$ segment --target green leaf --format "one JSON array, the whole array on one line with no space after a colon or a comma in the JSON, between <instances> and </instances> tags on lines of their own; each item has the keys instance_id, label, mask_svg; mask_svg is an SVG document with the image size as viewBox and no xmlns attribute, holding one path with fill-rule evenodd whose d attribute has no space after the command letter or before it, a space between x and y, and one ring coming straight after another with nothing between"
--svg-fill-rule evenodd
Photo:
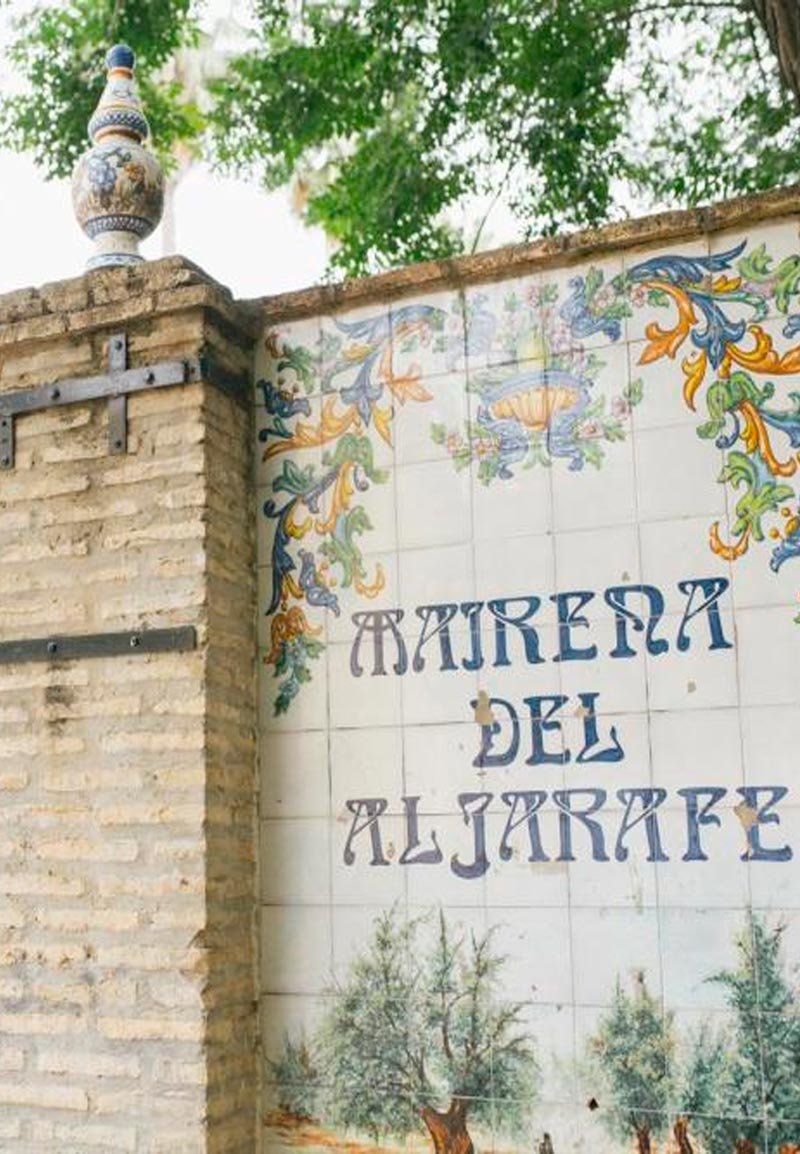
<instances>
[{"instance_id":1,"label":"green leaf","mask_svg":"<svg viewBox=\"0 0 800 1154\"><path fill-rule=\"evenodd\" d=\"M598 469L601 466L604 459L604 451L601 443L597 440L588 440L580 441L580 448L585 460Z\"/></svg>"},{"instance_id":2,"label":"green leaf","mask_svg":"<svg viewBox=\"0 0 800 1154\"><path fill-rule=\"evenodd\" d=\"M776 512L784 502L793 498L794 490L784 483L777 483L768 477L762 477L760 470L753 460L740 451L732 451L718 480L731 484L734 489L745 488L743 495L737 499L735 508L736 518L731 529L737 536L749 530L754 540L761 541L765 538L761 519L767 514Z\"/></svg>"},{"instance_id":3,"label":"green leaf","mask_svg":"<svg viewBox=\"0 0 800 1154\"><path fill-rule=\"evenodd\" d=\"M620 421L609 419L604 422L603 429L605 439L612 442L625 440L625 429Z\"/></svg>"},{"instance_id":4,"label":"green leaf","mask_svg":"<svg viewBox=\"0 0 800 1154\"><path fill-rule=\"evenodd\" d=\"M670 299L667 293L659 289L649 289L647 293L647 300L650 305L663 308L670 306Z\"/></svg>"},{"instance_id":5,"label":"green leaf","mask_svg":"<svg viewBox=\"0 0 800 1154\"><path fill-rule=\"evenodd\" d=\"M363 507L357 506L350 509L344 516L339 518L333 536L329 537L320 547L320 552L333 563L337 563L341 568L341 583L343 587L350 587L356 578L364 574L362 555L355 538L371 528L371 522Z\"/></svg>"},{"instance_id":6,"label":"green leaf","mask_svg":"<svg viewBox=\"0 0 800 1154\"><path fill-rule=\"evenodd\" d=\"M288 369L292 369L300 380L306 393L311 392L316 382L316 365L313 353L308 349L302 346L294 346L283 350L283 355L278 362L278 371L282 372Z\"/></svg>"},{"instance_id":7,"label":"green leaf","mask_svg":"<svg viewBox=\"0 0 800 1154\"><path fill-rule=\"evenodd\" d=\"M307 492L316 482L315 470L312 464L300 467L292 459L284 457L281 473L273 482L273 488L276 492L283 491L299 496Z\"/></svg>"},{"instance_id":8,"label":"green leaf","mask_svg":"<svg viewBox=\"0 0 800 1154\"><path fill-rule=\"evenodd\" d=\"M737 268L746 279L759 281L767 277L773 260L767 253L766 244L762 242L749 253L740 258Z\"/></svg>"},{"instance_id":9,"label":"green leaf","mask_svg":"<svg viewBox=\"0 0 800 1154\"><path fill-rule=\"evenodd\" d=\"M642 378L637 378L626 385L623 391L623 397L631 407L635 407L642 402L644 389Z\"/></svg>"},{"instance_id":10,"label":"green leaf","mask_svg":"<svg viewBox=\"0 0 800 1154\"><path fill-rule=\"evenodd\" d=\"M586 297L590 300L602 285L604 279L602 271L591 265L585 276L585 291Z\"/></svg>"}]
</instances>

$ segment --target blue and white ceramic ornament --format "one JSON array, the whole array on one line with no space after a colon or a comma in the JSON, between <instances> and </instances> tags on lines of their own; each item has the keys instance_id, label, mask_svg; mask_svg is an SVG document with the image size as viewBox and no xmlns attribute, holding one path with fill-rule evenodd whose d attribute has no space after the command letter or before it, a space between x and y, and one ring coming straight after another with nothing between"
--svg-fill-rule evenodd
<instances>
[{"instance_id":1,"label":"blue and white ceramic ornament","mask_svg":"<svg viewBox=\"0 0 800 1154\"><path fill-rule=\"evenodd\" d=\"M156 157L144 146L149 130L134 76L134 52L126 45L117 45L107 53L106 64L108 69L106 86L89 124L92 147L79 161L73 174L72 191L74 210L81 228L94 241L95 253L87 263L87 269L140 263L143 259L138 250L139 241L150 235L157 226L163 213L164 179Z\"/></svg>"}]
</instances>

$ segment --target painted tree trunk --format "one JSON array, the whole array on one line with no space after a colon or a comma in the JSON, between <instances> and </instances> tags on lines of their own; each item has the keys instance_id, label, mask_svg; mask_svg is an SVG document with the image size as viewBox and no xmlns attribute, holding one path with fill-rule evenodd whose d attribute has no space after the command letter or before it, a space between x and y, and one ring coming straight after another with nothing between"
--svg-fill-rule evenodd
<instances>
[{"instance_id":1,"label":"painted tree trunk","mask_svg":"<svg viewBox=\"0 0 800 1154\"><path fill-rule=\"evenodd\" d=\"M638 1154L650 1154L651 1150L650 1135L649 1129L645 1128L637 1128L636 1134Z\"/></svg>"},{"instance_id":2,"label":"painted tree trunk","mask_svg":"<svg viewBox=\"0 0 800 1154\"><path fill-rule=\"evenodd\" d=\"M688 1119L684 1116L680 1116L674 1121L673 1133L676 1143L681 1154L694 1154L694 1150L688 1134Z\"/></svg>"},{"instance_id":3,"label":"painted tree trunk","mask_svg":"<svg viewBox=\"0 0 800 1154\"><path fill-rule=\"evenodd\" d=\"M800 109L800 6L796 0L750 0L752 9L765 30L772 50L777 59L782 77L788 88L793 93L796 104Z\"/></svg>"},{"instance_id":4,"label":"painted tree trunk","mask_svg":"<svg viewBox=\"0 0 800 1154\"><path fill-rule=\"evenodd\" d=\"M736 1154L755 1154L755 1145L752 1140L745 1138L736 1139L735 1146Z\"/></svg>"},{"instance_id":5,"label":"painted tree trunk","mask_svg":"<svg viewBox=\"0 0 800 1154\"><path fill-rule=\"evenodd\" d=\"M474 1154L473 1144L466 1127L467 1104L462 1099L454 1098L446 1112L438 1112L426 1106L419 1112L432 1138L435 1154Z\"/></svg>"}]
</instances>

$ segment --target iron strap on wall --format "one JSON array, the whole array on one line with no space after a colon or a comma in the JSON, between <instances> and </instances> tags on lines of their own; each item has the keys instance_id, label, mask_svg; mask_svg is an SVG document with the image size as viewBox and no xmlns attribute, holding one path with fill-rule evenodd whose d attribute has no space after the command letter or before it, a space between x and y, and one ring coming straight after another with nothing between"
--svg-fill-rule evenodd
<instances>
[{"instance_id":1,"label":"iron strap on wall","mask_svg":"<svg viewBox=\"0 0 800 1154\"><path fill-rule=\"evenodd\" d=\"M0 469L8 470L14 467L15 418L54 407L107 398L109 406L108 435L110 454L121 454L127 452L127 396L134 393L178 385L204 382L242 400L246 397L246 381L222 369L206 357L194 357L131 369L127 367L128 341L125 333L110 335L108 355L109 373L93 376L64 379L51 384L23 389L0 396ZM193 625L78 635L60 635L0 642L0 664L64 661L135 654L150 654L192 650L197 647L197 635Z\"/></svg>"},{"instance_id":2,"label":"iron strap on wall","mask_svg":"<svg viewBox=\"0 0 800 1154\"><path fill-rule=\"evenodd\" d=\"M54 407L107 398L109 405L108 439L110 454L124 454L127 450L127 395L154 389L203 382L239 399L245 399L247 382L219 366L212 358L200 356L135 368L127 368L127 335L123 333L109 337L109 373L94 376L65 379L51 384L22 389L0 396L0 469L8 470L14 468L14 434L15 418Z\"/></svg>"},{"instance_id":3,"label":"iron strap on wall","mask_svg":"<svg viewBox=\"0 0 800 1154\"><path fill-rule=\"evenodd\" d=\"M7 664L40 661L63 661L79 659L120 656L126 654L148 654L194 650L197 646L196 629L192 626L78 635L52 636L33 639L23 639L0 642L0 664Z\"/></svg>"}]
</instances>

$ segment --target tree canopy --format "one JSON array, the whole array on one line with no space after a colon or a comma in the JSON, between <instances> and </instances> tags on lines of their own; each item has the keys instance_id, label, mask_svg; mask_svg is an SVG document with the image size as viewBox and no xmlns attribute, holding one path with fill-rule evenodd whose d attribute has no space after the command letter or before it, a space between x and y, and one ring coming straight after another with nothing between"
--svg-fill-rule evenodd
<instances>
[{"instance_id":1,"label":"tree canopy","mask_svg":"<svg viewBox=\"0 0 800 1154\"><path fill-rule=\"evenodd\" d=\"M42 4L19 22L10 61L29 88L0 100L0 142L33 153L48 175L65 175L84 146L87 119L102 86L104 49L114 40L127 40L139 55L139 74L156 145L168 155L178 141L201 149L218 164L275 188L294 180L306 221L321 225L336 244L333 264L348 274L461 251L485 240L485 216L460 229L456 223L464 203L503 204L517 219L520 236L565 227L597 224L634 208L691 204L738 192L756 191L800 179L800 11L796 0L344 0L252 0L250 42L202 97L203 115L168 69L169 62L198 37L198 15L191 0L64 0Z\"/></svg>"}]
</instances>

